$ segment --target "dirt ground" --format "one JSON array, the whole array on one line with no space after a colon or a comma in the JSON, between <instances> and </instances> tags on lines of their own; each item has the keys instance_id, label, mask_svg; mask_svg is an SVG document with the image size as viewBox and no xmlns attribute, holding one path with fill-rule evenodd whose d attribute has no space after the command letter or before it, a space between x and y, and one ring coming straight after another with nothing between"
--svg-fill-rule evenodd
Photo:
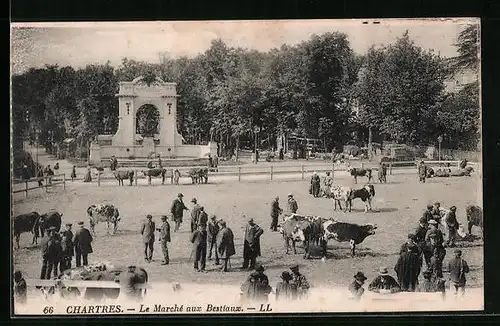
<instances>
[{"instance_id":1,"label":"dirt ground","mask_svg":"<svg viewBox=\"0 0 500 326\"><path fill-rule=\"evenodd\" d=\"M388 184L375 184L374 212L364 213L362 201L353 201L353 213L334 212L331 200L311 197L308 193L308 180L296 181L206 184L200 185L119 187L114 183L107 183L98 188L95 184L68 183L65 190L55 191L15 203L14 207L15 215L35 211L42 213L54 208L63 214L63 222L76 222L83 220L88 227L87 207L92 204L107 203L115 205L119 210L122 218L116 235L106 236L105 224L99 224L96 228L97 235L93 243L94 253L89 256L89 262L107 261L117 264L132 264L145 267L149 273L151 282L168 282L239 285L249 272L237 270L242 264L243 239L246 220L242 215L250 216L266 230L261 239L262 257L258 259L265 267L272 286L279 282L279 275L293 264L299 264L302 273L306 275L314 287L328 286L347 287L356 271L363 271L371 282L380 266L388 267L392 276L400 246L406 239L408 233L414 231L426 205L439 200L444 207L457 206L457 217L460 223L466 223L465 206L469 204L481 205L480 178L475 172L472 177L444 178L429 179L425 184L418 183L416 175L401 174L388 176ZM221 274L213 261L207 261L207 273L196 273L191 262L190 223L189 211L185 213L180 232L172 233L172 241L169 247L170 265L160 266L162 258L159 242L155 243L155 251L152 263L146 263L143 258L143 246L139 232L140 225L147 214L152 214L158 227L160 223L159 214L169 214L171 202L178 192L183 192L186 205L191 208L190 199L195 196L208 213L224 219L235 234L236 255L231 259L232 272ZM329 244L330 257L324 262L320 260L306 260L302 258L303 249L299 246L297 254L286 255L282 237L279 233L270 231L270 202L276 196L280 196L280 205L284 207L287 194L293 192L299 204L299 213L327 217L334 217L338 220L356 223L377 223L376 234L367 238L357 249L357 258L349 257L349 243L338 243L332 240ZM14 251L15 268L24 272L26 278L38 278L41 265L40 247L30 247L31 236L24 233L21 237L21 249ZM457 244L463 251L463 257L469 263L468 286L483 287L483 248L481 239L470 242L462 241ZM353 181L346 176L338 176L336 183L344 185L353 185ZM452 250L448 248L445 263L453 256ZM472 234L479 235L481 230L474 228Z\"/></svg>"}]
</instances>

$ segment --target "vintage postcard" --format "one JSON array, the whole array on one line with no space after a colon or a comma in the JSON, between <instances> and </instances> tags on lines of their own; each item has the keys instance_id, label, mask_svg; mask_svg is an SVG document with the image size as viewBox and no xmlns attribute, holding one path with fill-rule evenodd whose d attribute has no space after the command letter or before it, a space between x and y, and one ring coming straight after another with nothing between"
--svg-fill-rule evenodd
<instances>
[{"instance_id":1,"label":"vintage postcard","mask_svg":"<svg viewBox=\"0 0 500 326\"><path fill-rule=\"evenodd\" d=\"M250 314L333 312L483 311L484 305L480 71L480 20L475 18L449 19L405 19L154 22L20 23L11 24L12 290L14 316Z\"/></svg>"}]
</instances>

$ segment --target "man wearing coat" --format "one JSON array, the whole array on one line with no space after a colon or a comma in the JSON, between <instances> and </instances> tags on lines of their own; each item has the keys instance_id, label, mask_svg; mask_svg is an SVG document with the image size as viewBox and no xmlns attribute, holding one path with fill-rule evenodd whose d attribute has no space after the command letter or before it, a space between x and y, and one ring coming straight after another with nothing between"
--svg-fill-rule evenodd
<instances>
[{"instance_id":1,"label":"man wearing coat","mask_svg":"<svg viewBox=\"0 0 500 326\"><path fill-rule=\"evenodd\" d=\"M62 249L62 255L60 265L60 269L61 273L67 269L71 269L71 262L74 255L73 234L71 230L72 224L67 222L66 226L66 230L62 232L62 239L61 243Z\"/></svg>"},{"instance_id":2,"label":"man wearing coat","mask_svg":"<svg viewBox=\"0 0 500 326\"><path fill-rule=\"evenodd\" d=\"M172 241L171 240L170 231L170 224L168 223L167 216L163 215L161 218L162 224L160 228L158 230L160 233L160 239L159 239L161 246L162 252L164 256L164 259L161 265L168 265L169 263L168 242Z\"/></svg>"},{"instance_id":3,"label":"man wearing coat","mask_svg":"<svg viewBox=\"0 0 500 326\"><path fill-rule=\"evenodd\" d=\"M294 214L296 213L298 209L298 205L292 193L289 193L288 195L287 208L287 213L290 214Z\"/></svg>"},{"instance_id":4,"label":"man wearing coat","mask_svg":"<svg viewBox=\"0 0 500 326\"><path fill-rule=\"evenodd\" d=\"M182 222L184 209L185 210L189 210L188 209L184 204L182 198L183 200L183 194L179 193L177 197L173 202L171 208L171 213L172 213L175 225L174 228L174 232L178 231Z\"/></svg>"},{"instance_id":5,"label":"man wearing coat","mask_svg":"<svg viewBox=\"0 0 500 326\"><path fill-rule=\"evenodd\" d=\"M250 218L246 227L244 241L244 246L243 255L244 261L242 269L255 269L256 257L261 255L260 246L260 237L264 232L262 228L256 224L254 222L253 218Z\"/></svg>"},{"instance_id":6,"label":"man wearing coat","mask_svg":"<svg viewBox=\"0 0 500 326\"><path fill-rule=\"evenodd\" d=\"M313 174L311 178L311 184L312 194L314 197L318 197L319 196L320 186L320 178L315 171Z\"/></svg>"},{"instance_id":7,"label":"man wearing coat","mask_svg":"<svg viewBox=\"0 0 500 326\"><path fill-rule=\"evenodd\" d=\"M41 279L51 279L51 274L53 270L54 277L56 277L58 273L58 265L61 259L62 253L61 243L60 242L56 235L55 227L50 227L48 231L48 238L42 242L42 252L43 260L42 271L42 275Z\"/></svg>"},{"instance_id":8,"label":"man wearing coat","mask_svg":"<svg viewBox=\"0 0 500 326\"><path fill-rule=\"evenodd\" d=\"M400 254L400 256L394 268L402 291L415 292L416 287L419 274L420 274L420 258L417 252L418 250L416 246L412 244L410 244L406 247L406 251Z\"/></svg>"},{"instance_id":9,"label":"man wearing coat","mask_svg":"<svg viewBox=\"0 0 500 326\"><path fill-rule=\"evenodd\" d=\"M81 267L81 262L83 257L83 265L86 266L88 265L88 254L93 252L91 244L93 240L92 236L89 230L84 227L84 221L77 222L79 229L75 231L75 236L74 234L73 242L75 250L76 260L76 267Z\"/></svg>"},{"instance_id":10,"label":"man wearing coat","mask_svg":"<svg viewBox=\"0 0 500 326\"><path fill-rule=\"evenodd\" d=\"M235 255L234 236L232 230L226 226L226 221L219 221L220 230L217 234L217 249L221 259L223 260L221 272L228 272L227 266L231 256Z\"/></svg>"},{"instance_id":11,"label":"man wearing coat","mask_svg":"<svg viewBox=\"0 0 500 326\"><path fill-rule=\"evenodd\" d=\"M198 217L201 206L197 203L197 199L195 198L194 197L191 201L191 202L194 205L191 211L191 232L193 232L197 229L198 223Z\"/></svg>"},{"instance_id":12,"label":"man wearing coat","mask_svg":"<svg viewBox=\"0 0 500 326\"><path fill-rule=\"evenodd\" d=\"M215 264L218 265L220 264L218 251L217 248L217 235L219 231L219 226L216 220L216 216L212 215L208 224L208 230L207 234L208 244L208 259L211 259L212 253L213 250L215 253L215 257L216 261Z\"/></svg>"},{"instance_id":13,"label":"man wearing coat","mask_svg":"<svg viewBox=\"0 0 500 326\"><path fill-rule=\"evenodd\" d=\"M418 167L418 171L419 179L420 182L425 183L425 181L427 174L427 167L424 162L425 161L421 161Z\"/></svg>"},{"instance_id":14,"label":"man wearing coat","mask_svg":"<svg viewBox=\"0 0 500 326\"><path fill-rule=\"evenodd\" d=\"M152 216L148 214L146 218L146 221L143 222L141 228L141 234L143 239L144 247L144 258L147 262L151 262L153 254L154 248L155 233L156 227L155 229L155 224L152 220ZM148 251L149 248L149 253Z\"/></svg>"},{"instance_id":15,"label":"man wearing coat","mask_svg":"<svg viewBox=\"0 0 500 326\"><path fill-rule=\"evenodd\" d=\"M271 220L271 223L270 230L274 232L278 231L277 230L278 222L278 218L279 216L282 212L282 210L279 205L279 198L278 196L272 201L271 206L271 210L270 214L272 222Z\"/></svg>"},{"instance_id":16,"label":"man wearing coat","mask_svg":"<svg viewBox=\"0 0 500 326\"><path fill-rule=\"evenodd\" d=\"M457 229L459 228L459 224L456 217L456 206L451 206L450 209L449 213L446 215L445 220L448 230L448 235L447 244L450 248L455 246L455 243L457 235Z\"/></svg>"},{"instance_id":17,"label":"man wearing coat","mask_svg":"<svg viewBox=\"0 0 500 326\"><path fill-rule=\"evenodd\" d=\"M205 272L206 261L207 239L207 233L206 228L202 225L198 225L198 229L192 233L190 241L193 243L193 250L195 257L194 268L199 272Z\"/></svg>"},{"instance_id":18,"label":"man wearing coat","mask_svg":"<svg viewBox=\"0 0 500 326\"><path fill-rule=\"evenodd\" d=\"M201 205L200 210L198 216L198 225L202 225L204 228L205 229L207 228L208 220L208 214L204 211L204 207L202 206Z\"/></svg>"}]
</instances>

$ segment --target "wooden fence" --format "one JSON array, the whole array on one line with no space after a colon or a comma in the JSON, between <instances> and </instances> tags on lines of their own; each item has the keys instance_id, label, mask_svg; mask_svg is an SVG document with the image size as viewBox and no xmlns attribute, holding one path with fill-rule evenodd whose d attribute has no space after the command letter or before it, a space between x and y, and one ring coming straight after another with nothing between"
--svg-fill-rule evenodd
<instances>
[{"instance_id":1,"label":"wooden fence","mask_svg":"<svg viewBox=\"0 0 500 326\"><path fill-rule=\"evenodd\" d=\"M12 193L17 193L24 192L26 197L28 197L28 193L32 190L45 188L45 191L48 191L48 188L57 185L62 184L65 191L66 187L66 179L65 174L58 174L56 175L48 176L32 178L28 179L29 180L15 179L13 181L13 187L17 184L23 184L26 186L21 189L13 189L13 190ZM41 180L45 183L42 186L38 185L38 181ZM36 186L30 186L30 183L34 182L37 184Z\"/></svg>"}]
</instances>

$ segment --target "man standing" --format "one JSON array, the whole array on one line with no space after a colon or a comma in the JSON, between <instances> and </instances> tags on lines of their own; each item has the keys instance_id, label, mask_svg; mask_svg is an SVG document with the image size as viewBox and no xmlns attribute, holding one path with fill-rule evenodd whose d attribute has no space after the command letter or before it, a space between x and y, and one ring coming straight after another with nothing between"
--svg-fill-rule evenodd
<instances>
[{"instance_id":1,"label":"man standing","mask_svg":"<svg viewBox=\"0 0 500 326\"><path fill-rule=\"evenodd\" d=\"M231 256L235 254L234 237L232 230L229 228L227 228L226 222L221 220L219 223L220 229L217 235L217 249L221 259L223 260L221 272L228 272L227 266Z\"/></svg>"},{"instance_id":2,"label":"man standing","mask_svg":"<svg viewBox=\"0 0 500 326\"><path fill-rule=\"evenodd\" d=\"M270 230L274 232L278 231L277 230L278 222L278 218L279 216L282 212L282 210L279 205L279 198L278 196L272 201L271 206L271 214L270 212L272 222L271 223Z\"/></svg>"},{"instance_id":3,"label":"man standing","mask_svg":"<svg viewBox=\"0 0 500 326\"><path fill-rule=\"evenodd\" d=\"M296 213L298 209L298 205L292 193L289 193L288 195L287 208L287 213L290 214L294 214Z\"/></svg>"},{"instance_id":4,"label":"man standing","mask_svg":"<svg viewBox=\"0 0 500 326\"><path fill-rule=\"evenodd\" d=\"M284 271L281 276L282 281L276 284L276 301L285 300L293 300L297 299L297 290L296 285L292 282L292 276L288 271Z\"/></svg>"},{"instance_id":5,"label":"man standing","mask_svg":"<svg viewBox=\"0 0 500 326\"><path fill-rule=\"evenodd\" d=\"M315 171L313 174L311 178L312 194L314 197L318 197L319 196L320 186L320 178Z\"/></svg>"},{"instance_id":6,"label":"man standing","mask_svg":"<svg viewBox=\"0 0 500 326\"><path fill-rule=\"evenodd\" d=\"M333 185L333 177L329 174L332 172L327 171L326 174L326 176L324 180L324 184L327 190L328 189Z\"/></svg>"},{"instance_id":7,"label":"man standing","mask_svg":"<svg viewBox=\"0 0 500 326\"><path fill-rule=\"evenodd\" d=\"M418 168L419 181L423 183L425 183L425 180L427 176L427 167L425 164L423 160L422 160L419 165Z\"/></svg>"},{"instance_id":8,"label":"man standing","mask_svg":"<svg viewBox=\"0 0 500 326\"><path fill-rule=\"evenodd\" d=\"M76 267L81 267L82 257L83 259L83 265L86 266L88 265L88 254L93 252L91 244L93 240L92 236L89 230L84 227L84 221L77 222L79 229L75 231L75 236L74 234L73 242L75 250L76 260Z\"/></svg>"},{"instance_id":9,"label":"man standing","mask_svg":"<svg viewBox=\"0 0 500 326\"><path fill-rule=\"evenodd\" d=\"M204 207L202 206L201 206L199 211L198 218L198 225L202 225L205 230L207 228L208 220L208 214L204 211Z\"/></svg>"},{"instance_id":10,"label":"man standing","mask_svg":"<svg viewBox=\"0 0 500 326\"><path fill-rule=\"evenodd\" d=\"M71 269L71 262L74 255L73 234L71 230L72 224L67 222L66 226L66 230L62 232L62 239L61 243L62 249L62 258L60 264L60 269L61 273L67 269Z\"/></svg>"},{"instance_id":11,"label":"man standing","mask_svg":"<svg viewBox=\"0 0 500 326\"><path fill-rule=\"evenodd\" d=\"M466 279L465 274L469 272L469 268L467 263L462 257L462 251L458 249L454 251L455 257L449 261L448 267L450 274L449 278L451 282L455 289L455 296L460 289L461 296L463 296L465 291Z\"/></svg>"},{"instance_id":12,"label":"man standing","mask_svg":"<svg viewBox=\"0 0 500 326\"><path fill-rule=\"evenodd\" d=\"M160 240L162 252L164 256L164 259L161 265L168 265L169 263L168 242L172 241L171 240L170 231L170 226L167 219L167 216L163 215L164 216L161 216L162 225L161 226L158 230L160 233L160 237L159 242Z\"/></svg>"},{"instance_id":13,"label":"man standing","mask_svg":"<svg viewBox=\"0 0 500 326\"><path fill-rule=\"evenodd\" d=\"M243 257L244 259L242 269L254 269L256 262L256 257L261 255L260 246L260 237L264 232L262 228L256 224L254 222L253 218L250 218L246 227L244 241Z\"/></svg>"},{"instance_id":14,"label":"man standing","mask_svg":"<svg viewBox=\"0 0 500 326\"><path fill-rule=\"evenodd\" d=\"M42 275L41 279L51 279L52 270L54 272L54 277L57 277L58 271L58 263L60 262L62 254L62 250L60 241L56 238L56 231L55 227L50 227L48 230L47 237L46 241L42 242L42 255L43 259L42 270Z\"/></svg>"},{"instance_id":15,"label":"man standing","mask_svg":"<svg viewBox=\"0 0 500 326\"><path fill-rule=\"evenodd\" d=\"M438 202L434 203L431 213L432 215L432 219L437 220L435 221L439 224L441 220L442 216L442 213L440 208L440 204L441 203Z\"/></svg>"},{"instance_id":16,"label":"man standing","mask_svg":"<svg viewBox=\"0 0 500 326\"><path fill-rule=\"evenodd\" d=\"M145 247L144 252L144 258L148 263L151 262L153 254L154 248L155 233L156 227L155 229L155 224L152 220L152 216L148 214L146 218L146 221L143 222L141 228L141 233ZM148 251L148 247L149 249L149 254Z\"/></svg>"},{"instance_id":17,"label":"man standing","mask_svg":"<svg viewBox=\"0 0 500 326\"><path fill-rule=\"evenodd\" d=\"M305 276L299 272L299 265L295 265L290 268L292 272L292 282L296 285L298 293L298 297L299 299L306 298L310 287L310 285Z\"/></svg>"},{"instance_id":18,"label":"man standing","mask_svg":"<svg viewBox=\"0 0 500 326\"><path fill-rule=\"evenodd\" d=\"M183 200L183 194L179 193L177 197L173 202L171 208L171 213L172 213L175 225L174 228L174 232L178 231L182 222L184 209L185 210L189 210L188 209L184 204L182 198Z\"/></svg>"},{"instance_id":19,"label":"man standing","mask_svg":"<svg viewBox=\"0 0 500 326\"><path fill-rule=\"evenodd\" d=\"M198 229L192 233L190 241L193 243L193 250L195 257L194 268L199 272L205 272L206 260L207 238L207 231L203 225L198 225Z\"/></svg>"},{"instance_id":20,"label":"man standing","mask_svg":"<svg viewBox=\"0 0 500 326\"><path fill-rule=\"evenodd\" d=\"M402 291L414 292L416 288L418 277L420 273L420 260L419 255L415 252L416 246L411 244L406 247L406 251L401 254L396 264L394 269L396 273Z\"/></svg>"},{"instance_id":21,"label":"man standing","mask_svg":"<svg viewBox=\"0 0 500 326\"><path fill-rule=\"evenodd\" d=\"M193 207L191 211L191 232L193 232L197 229L198 223L198 216L201 206L197 203L197 199L195 198L194 197L191 201L192 204L193 202Z\"/></svg>"},{"instance_id":22,"label":"man standing","mask_svg":"<svg viewBox=\"0 0 500 326\"><path fill-rule=\"evenodd\" d=\"M457 235L457 229L459 228L459 224L456 218L456 206L452 206L449 211L445 218L445 221L448 229L448 233L447 246L451 248L455 247L455 243Z\"/></svg>"},{"instance_id":23,"label":"man standing","mask_svg":"<svg viewBox=\"0 0 500 326\"><path fill-rule=\"evenodd\" d=\"M216 220L216 216L212 215L208 224L208 230L207 234L208 244L208 258L210 261L212 254L212 250L216 251L215 252L215 257L216 261L215 264L218 265L220 264L218 251L217 248L217 235L219 231L219 226Z\"/></svg>"}]
</instances>

